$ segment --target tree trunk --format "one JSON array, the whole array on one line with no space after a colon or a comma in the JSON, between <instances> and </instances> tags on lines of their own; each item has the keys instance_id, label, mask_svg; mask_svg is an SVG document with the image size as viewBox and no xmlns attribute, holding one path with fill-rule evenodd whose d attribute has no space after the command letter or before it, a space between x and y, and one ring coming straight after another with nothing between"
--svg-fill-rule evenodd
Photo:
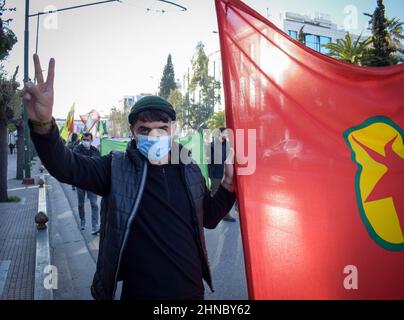
<instances>
[{"instance_id":1,"label":"tree trunk","mask_svg":"<svg viewBox=\"0 0 404 320\"><path fill-rule=\"evenodd\" d=\"M8 133L6 121L0 120L0 202L4 202L8 201L7 186L7 168L8 156L7 135Z\"/></svg>"},{"instance_id":2,"label":"tree trunk","mask_svg":"<svg viewBox=\"0 0 404 320\"><path fill-rule=\"evenodd\" d=\"M17 132L17 162L16 179L21 180L23 179L24 175L24 128L23 123L21 120L20 123L16 124Z\"/></svg>"}]
</instances>

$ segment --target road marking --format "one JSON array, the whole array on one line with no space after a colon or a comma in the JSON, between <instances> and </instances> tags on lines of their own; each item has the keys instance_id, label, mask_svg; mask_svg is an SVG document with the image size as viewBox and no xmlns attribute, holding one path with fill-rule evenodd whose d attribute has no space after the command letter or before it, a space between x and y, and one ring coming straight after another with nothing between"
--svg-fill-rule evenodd
<instances>
[{"instance_id":1,"label":"road marking","mask_svg":"<svg viewBox=\"0 0 404 320\"><path fill-rule=\"evenodd\" d=\"M31 186L29 187L24 187L9 189L7 190L8 192L13 191L17 191L21 190L30 189L38 188L40 186Z\"/></svg>"}]
</instances>

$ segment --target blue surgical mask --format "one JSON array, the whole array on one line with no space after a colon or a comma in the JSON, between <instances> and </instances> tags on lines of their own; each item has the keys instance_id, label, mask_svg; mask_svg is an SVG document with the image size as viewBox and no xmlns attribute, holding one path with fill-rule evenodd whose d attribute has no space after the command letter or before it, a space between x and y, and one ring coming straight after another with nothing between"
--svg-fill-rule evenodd
<instances>
[{"instance_id":1,"label":"blue surgical mask","mask_svg":"<svg viewBox=\"0 0 404 320\"><path fill-rule=\"evenodd\" d=\"M160 160L166 156L170 152L171 146L171 140L170 136L164 135L166 136L152 137L141 135L137 135L137 147L141 154L142 154L151 161L155 161Z\"/></svg>"}]
</instances>

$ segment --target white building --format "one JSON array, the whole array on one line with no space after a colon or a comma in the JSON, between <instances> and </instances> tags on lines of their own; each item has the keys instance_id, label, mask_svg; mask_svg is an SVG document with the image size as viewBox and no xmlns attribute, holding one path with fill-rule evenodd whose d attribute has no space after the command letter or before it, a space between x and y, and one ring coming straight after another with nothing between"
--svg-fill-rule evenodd
<instances>
[{"instance_id":1,"label":"white building","mask_svg":"<svg viewBox=\"0 0 404 320\"><path fill-rule=\"evenodd\" d=\"M339 39L343 39L347 31L338 27L337 25L331 21L329 15L318 13L313 17L291 12L287 12L279 14L280 15L268 19L294 39L298 38L299 32L303 26L303 33L305 33L305 45L324 54L328 54L328 50L323 46L326 44L331 42L335 43ZM209 72L216 80L221 82L221 99L215 103L215 112L220 111L224 109L224 96L222 80L222 72L221 53L219 49L211 53L208 53L209 61ZM188 73L183 76L183 95L186 91L191 77L192 79L192 68L190 65ZM194 98L193 99L198 100L197 94ZM358 37L354 35L354 40Z\"/></svg>"},{"instance_id":2,"label":"white building","mask_svg":"<svg viewBox=\"0 0 404 320\"><path fill-rule=\"evenodd\" d=\"M338 39L342 39L345 37L346 31L342 29L338 28L338 26L330 20L329 16L324 14L317 14L313 18L307 15L303 15L291 12L286 12L280 16L281 24L280 22L280 27L293 38L297 40L300 29L303 27L303 32L305 35L305 45L324 54L328 54L328 50L323 45L333 42L334 44Z\"/></svg>"},{"instance_id":3,"label":"white building","mask_svg":"<svg viewBox=\"0 0 404 320\"><path fill-rule=\"evenodd\" d=\"M130 109L137 101L146 96L149 96L153 94L147 93L140 93L133 96L124 96L123 101L123 105L124 109Z\"/></svg>"}]
</instances>

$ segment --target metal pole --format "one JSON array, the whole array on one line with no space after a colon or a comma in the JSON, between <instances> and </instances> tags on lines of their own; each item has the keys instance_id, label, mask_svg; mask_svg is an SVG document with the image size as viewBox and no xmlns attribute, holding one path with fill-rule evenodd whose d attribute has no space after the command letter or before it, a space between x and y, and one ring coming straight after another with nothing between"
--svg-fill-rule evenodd
<instances>
[{"instance_id":1,"label":"metal pole","mask_svg":"<svg viewBox=\"0 0 404 320\"><path fill-rule=\"evenodd\" d=\"M36 48L35 52L36 54L38 53L38 49L39 33L39 29L40 15L38 15L37 18L37 23L36 38Z\"/></svg>"},{"instance_id":2,"label":"metal pole","mask_svg":"<svg viewBox=\"0 0 404 320\"><path fill-rule=\"evenodd\" d=\"M25 100L23 106L23 112L24 134L24 163L25 179L31 179L30 165L29 142L30 138L27 121L28 117L27 116L27 108ZM29 49L29 0L25 0L25 19L24 42L24 83L29 82L29 56L28 58Z\"/></svg>"},{"instance_id":3,"label":"metal pole","mask_svg":"<svg viewBox=\"0 0 404 320\"><path fill-rule=\"evenodd\" d=\"M38 18L37 23L36 50L37 53L38 49L38 45L39 23L39 16L45 14L79 8L105 3L114 2L120 2L120 0L115 0L101 1L93 3L75 6L67 8L63 8L58 10L46 12L40 12L31 15L29 14L30 2L29 0L25 0L25 19L24 42L24 83L29 82L29 18L35 16ZM25 174L24 176L23 183L28 184L32 184L30 165L30 136L29 132L28 123L27 108L25 100L23 103L22 117L23 115L24 139L24 170Z\"/></svg>"}]
</instances>

